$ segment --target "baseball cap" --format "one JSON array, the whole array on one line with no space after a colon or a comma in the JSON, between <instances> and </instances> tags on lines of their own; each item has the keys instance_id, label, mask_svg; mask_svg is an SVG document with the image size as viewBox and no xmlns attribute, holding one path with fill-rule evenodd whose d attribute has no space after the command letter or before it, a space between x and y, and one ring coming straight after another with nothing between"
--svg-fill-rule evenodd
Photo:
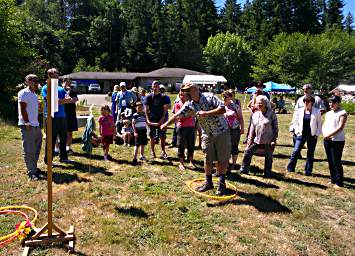
<instances>
[{"instance_id":1,"label":"baseball cap","mask_svg":"<svg viewBox=\"0 0 355 256\"><path fill-rule=\"evenodd\" d=\"M124 82L120 82L120 87L126 87L126 83Z\"/></svg>"},{"instance_id":2,"label":"baseball cap","mask_svg":"<svg viewBox=\"0 0 355 256\"><path fill-rule=\"evenodd\" d=\"M160 83L159 88L162 89L166 90L166 88L162 83L161 85Z\"/></svg>"}]
</instances>

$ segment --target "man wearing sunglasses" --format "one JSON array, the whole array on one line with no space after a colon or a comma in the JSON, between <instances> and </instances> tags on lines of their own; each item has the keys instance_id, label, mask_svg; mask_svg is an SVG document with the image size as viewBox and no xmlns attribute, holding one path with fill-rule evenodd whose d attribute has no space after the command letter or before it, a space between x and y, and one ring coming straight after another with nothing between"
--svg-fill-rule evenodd
<instances>
[{"instance_id":1,"label":"man wearing sunglasses","mask_svg":"<svg viewBox=\"0 0 355 256\"><path fill-rule=\"evenodd\" d=\"M44 178L37 166L38 161L40 153L42 142L42 133L39 124L38 117L39 107L39 103L38 98L36 94L36 90L38 89L38 77L34 74L30 74L25 77L25 83L27 87L21 90L18 94L18 124L21 130L23 145L23 154L25 163L27 168L28 174L31 180L39 180L40 178Z\"/></svg>"}]
</instances>

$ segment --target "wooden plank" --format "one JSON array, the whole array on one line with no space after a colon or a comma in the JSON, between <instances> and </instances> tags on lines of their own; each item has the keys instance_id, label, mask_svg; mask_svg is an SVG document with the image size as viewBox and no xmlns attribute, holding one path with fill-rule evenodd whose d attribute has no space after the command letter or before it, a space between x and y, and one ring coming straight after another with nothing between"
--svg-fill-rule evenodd
<instances>
[{"instance_id":1,"label":"wooden plank","mask_svg":"<svg viewBox=\"0 0 355 256\"><path fill-rule=\"evenodd\" d=\"M66 233L69 234L74 234L74 229L75 229L73 225L71 225L68 232Z\"/></svg>"},{"instance_id":2,"label":"wooden plank","mask_svg":"<svg viewBox=\"0 0 355 256\"><path fill-rule=\"evenodd\" d=\"M67 242L72 241L75 239L74 235L67 235L63 237L61 236L53 237L44 237L40 239L31 240L27 240L25 243L26 246L30 246L47 244L54 243L63 243Z\"/></svg>"},{"instance_id":3,"label":"wooden plank","mask_svg":"<svg viewBox=\"0 0 355 256\"><path fill-rule=\"evenodd\" d=\"M75 252L75 240L74 238L74 240L70 241L68 247L68 251L70 254ZM72 224L69 229L68 234L73 234L74 236L74 227ZM75 238L75 235L74 237Z\"/></svg>"},{"instance_id":4,"label":"wooden plank","mask_svg":"<svg viewBox=\"0 0 355 256\"><path fill-rule=\"evenodd\" d=\"M22 254L22 256L28 256L30 251L30 247L26 246L26 248L25 246Z\"/></svg>"},{"instance_id":5,"label":"wooden plank","mask_svg":"<svg viewBox=\"0 0 355 256\"><path fill-rule=\"evenodd\" d=\"M48 225L48 223L47 223L41 228L40 228L38 232L33 236L31 237L35 239L39 237L40 237L40 235L44 233L47 229Z\"/></svg>"}]
</instances>

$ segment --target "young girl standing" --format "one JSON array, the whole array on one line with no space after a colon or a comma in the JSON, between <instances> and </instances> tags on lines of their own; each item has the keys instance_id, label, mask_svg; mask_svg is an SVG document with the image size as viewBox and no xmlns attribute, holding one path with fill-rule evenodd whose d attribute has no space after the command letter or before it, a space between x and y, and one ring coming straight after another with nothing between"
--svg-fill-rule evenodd
<instances>
[{"instance_id":1,"label":"young girl standing","mask_svg":"<svg viewBox=\"0 0 355 256\"><path fill-rule=\"evenodd\" d=\"M114 118L110 113L110 109L108 105L104 105L106 106L101 107L101 115L98 120L99 124L99 130L102 142L104 153L104 160L108 160L109 146L109 145L113 143L113 141L116 136L116 131L115 127Z\"/></svg>"}]
</instances>

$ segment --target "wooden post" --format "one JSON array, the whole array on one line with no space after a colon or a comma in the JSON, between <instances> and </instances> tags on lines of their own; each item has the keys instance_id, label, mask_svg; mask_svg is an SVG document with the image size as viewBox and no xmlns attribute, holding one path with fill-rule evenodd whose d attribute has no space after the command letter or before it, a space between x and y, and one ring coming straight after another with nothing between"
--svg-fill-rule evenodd
<instances>
[{"instance_id":1,"label":"wooden post","mask_svg":"<svg viewBox=\"0 0 355 256\"><path fill-rule=\"evenodd\" d=\"M47 134L46 138L47 148L47 176L48 198L48 227L47 225L48 231L48 236L52 236L52 228L53 224L52 219L53 200L52 195L52 156L52 143L56 143L52 141L52 114L51 116L52 102L51 98L52 96L51 83L51 79L47 79Z\"/></svg>"},{"instance_id":2,"label":"wooden post","mask_svg":"<svg viewBox=\"0 0 355 256\"><path fill-rule=\"evenodd\" d=\"M48 222L40 229L36 230L36 234L29 238L24 241L24 247L23 255L28 255L30 251L29 246L44 245L54 243L70 243L68 248L70 253L73 253L75 249L75 241L74 226L70 226L70 230L66 232L53 223L53 217L52 176L52 146L55 141L52 141L52 122L51 109L53 103L51 99L52 95L51 86L51 79L47 79L47 121L46 125L47 129L46 133L47 157L47 177L48 197L47 195L48 203ZM53 229L58 232L53 233ZM47 231L47 234L44 233Z\"/></svg>"}]
</instances>

